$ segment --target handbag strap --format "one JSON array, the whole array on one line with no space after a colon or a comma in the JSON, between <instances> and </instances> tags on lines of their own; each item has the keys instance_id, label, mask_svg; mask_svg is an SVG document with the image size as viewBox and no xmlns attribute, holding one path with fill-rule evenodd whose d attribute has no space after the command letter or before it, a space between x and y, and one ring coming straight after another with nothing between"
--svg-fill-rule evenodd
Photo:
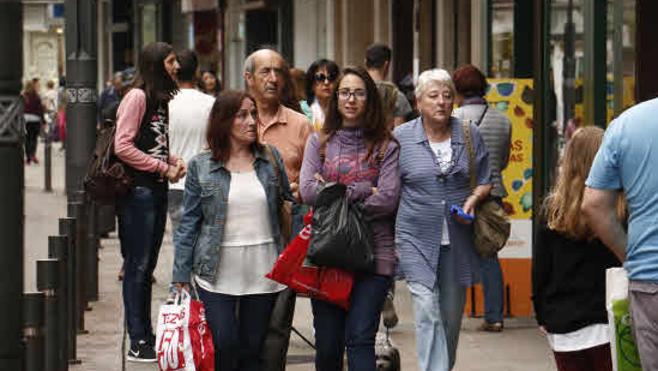
<instances>
[{"instance_id":1,"label":"handbag strap","mask_svg":"<svg viewBox=\"0 0 658 371\"><path fill-rule=\"evenodd\" d=\"M475 155L472 141L471 128L471 120L463 120L463 128L469 159L469 165L470 185L471 189L475 189L476 185L475 162Z\"/></svg>"},{"instance_id":2,"label":"handbag strap","mask_svg":"<svg viewBox=\"0 0 658 371\"><path fill-rule=\"evenodd\" d=\"M489 108L489 105L487 104L485 104L485 107L479 118L476 122L475 125L479 127L481 123Z\"/></svg>"}]
</instances>

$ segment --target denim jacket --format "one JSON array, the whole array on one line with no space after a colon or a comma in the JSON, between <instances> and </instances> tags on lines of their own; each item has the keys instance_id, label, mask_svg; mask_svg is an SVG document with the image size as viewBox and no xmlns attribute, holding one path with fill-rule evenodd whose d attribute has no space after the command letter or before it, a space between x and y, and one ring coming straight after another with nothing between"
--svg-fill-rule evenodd
<instances>
[{"instance_id":1,"label":"denim jacket","mask_svg":"<svg viewBox=\"0 0 658 371\"><path fill-rule=\"evenodd\" d=\"M222 162L212 160L210 151L206 151L194 157L189 163L183 199L183 213L179 226L174 235L175 254L173 272L173 282L190 282L192 272L208 282L214 282L219 259L219 250L221 246L226 218L231 175ZM282 186L281 193L286 200L294 201L281 157L278 151L272 147L272 151L279 171L278 177L264 150L255 150L254 168L257 176L264 188L268 205L270 223L274 240L279 252L283 249L279 219L279 178Z\"/></svg>"}]
</instances>

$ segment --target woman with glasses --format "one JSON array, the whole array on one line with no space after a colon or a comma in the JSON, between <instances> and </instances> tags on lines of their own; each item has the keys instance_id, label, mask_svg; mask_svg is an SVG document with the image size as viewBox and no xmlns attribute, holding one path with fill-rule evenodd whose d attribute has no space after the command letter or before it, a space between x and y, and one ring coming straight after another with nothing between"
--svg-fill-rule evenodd
<instances>
[{"instance_id":1,"label":"woman with glasses","mask_svg":"<svg viewBox=\"0 0 658 371\"><path fill-rule=\"evenodd\" d=\"M264 277L283 248L279 219L280 195L289 200L293 200L280 154L274 147L267 147L259 141L257 133L258 115L254 98L241 91L227 91L220 94L210 113L207 134L208 150L190 160L184 195L184 212L174 238L175 252L173 279L178 289L188 289L193 279L205 308L215 347L215 369L219 371L246 370L254 371L263 369L262 351L273 306L277 295L284 287Z\"/></svg>"},{"instance_id":2,"label":"woman with glasses","mask_svg":"<svg viewBox=\"0 0 658 371\"><path fill-rule=\"evenodd\" d=\"M339 73L339 67L335 62L327 59L319 59L312 63L306 73L305 86L306 94L306 101L302 103L302 108L309 107L304 111L308 111L307 115L315 131L319 131L323 126L329 107L330 101L336 89L336 83Z\"/></svg>"},{"instance_id":3,"label":"woman with glasses","mask_svg":"<svg viewBox=\"0 0 658 371\"><path fill-rule=\"evenodd\" d=\"M348 311L330 303L312 299L316 345L316 371L342 371L343 355L346 346L349 370L376 371L374 343L381 311L397 262L394 244L394 219L398 204L400 179L398 166L399 146L387 128L378 93L374 82L364 68L345 68L342 75L337 81L338 90L331 96L327 117L321 132L315 133L308 139L300 177L302 199L306 204L313 205L320 190L327 182L339 182L347 185L347 196L350 202L362 204L374 237L375 269L371 272L356 272L350 299L351 305Z\"/></svg>"},{"instance_id":4,"label":"woman with glasses","mask_svg":"<svg viewBox=\"0 0 658 371\"><path fill-rule=\"evenodd\" d=\"M466 288L479 280L479 260L474 245L472 223L466 215L474 216L476 205L490 193L491 185L487 150L475 124L468 122L476 163L469 164L469 153L462 121L451 116L456 92L450 75L446 70L434 69L421 73L415 92L420 117L395 129L394 134L401 144L400 161L401 193L396 225L396 243L400 257L400 270L407 282L414 304L419 371L441 370L451 370L454 364L465 299ZM473 190L470 185L470 166L474 167L477 185ZM463 215L451 212L453 206L463 209Z\"/></svg>"}]
</instances>

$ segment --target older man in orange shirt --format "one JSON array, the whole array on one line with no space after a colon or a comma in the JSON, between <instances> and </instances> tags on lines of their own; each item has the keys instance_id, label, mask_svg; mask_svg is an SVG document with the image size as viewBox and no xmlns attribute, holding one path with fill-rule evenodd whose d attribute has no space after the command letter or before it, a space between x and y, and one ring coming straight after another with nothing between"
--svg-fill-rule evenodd
<instances>
[{"instance_id":1,"label":"older man in orange shirt","mask_svg":"<svg viewBox=\"0 0 658 371\"><path fill-rule=\"evenodd\" d=\"M258 130L261 140L276 147L282 155L286 172L294 195L299 199L299 177L306 141L311 132L311 126L306 116L286 107L282 103L285 73L288 67L282 56L274 50L266 49L261 49L248 56L244 66L244 77L249 92L256 100L259 117L259 125ZM295 305L295 294L288 289L280 293L274 308L266 341L264 358L265 371L285 371L285 363ZM293 227L299 228L301 216L293 210Z\"/></svg>"},{"instance_id":2,"label":"older man in orange shirt","mask_svg":"<svg viewBox=\"0 0 658 371\"><path fill-rule=\"evenodd\" d=\"M312 129L306 116L282 105L282 92L284 85L284 76L287 64L281 55L274 50L262 49L253 53L246 59L244 69L244 77L249 92L256 100L260 120L260 124L258 129L261 140L275 146L281 153L292 190L296 194L298 189L299 175L306 141Z\"/></svg>"}]
</instances>

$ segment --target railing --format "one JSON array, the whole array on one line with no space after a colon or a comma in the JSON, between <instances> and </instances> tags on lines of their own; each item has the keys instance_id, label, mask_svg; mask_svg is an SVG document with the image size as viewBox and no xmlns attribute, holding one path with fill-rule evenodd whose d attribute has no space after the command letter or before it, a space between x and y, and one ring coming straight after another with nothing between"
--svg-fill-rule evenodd
<instances>
[{"instance_id":1,"label":"railing","mask_svg":"<svg viewBox=\"0 0 658 371\"><path fill-rule=\"evenodd\" d=\"M0 96L0 142L8 143L14 143L22 144L24 137L23 108L21 97L9 96Z\"/></svg>"}]
</instances>

